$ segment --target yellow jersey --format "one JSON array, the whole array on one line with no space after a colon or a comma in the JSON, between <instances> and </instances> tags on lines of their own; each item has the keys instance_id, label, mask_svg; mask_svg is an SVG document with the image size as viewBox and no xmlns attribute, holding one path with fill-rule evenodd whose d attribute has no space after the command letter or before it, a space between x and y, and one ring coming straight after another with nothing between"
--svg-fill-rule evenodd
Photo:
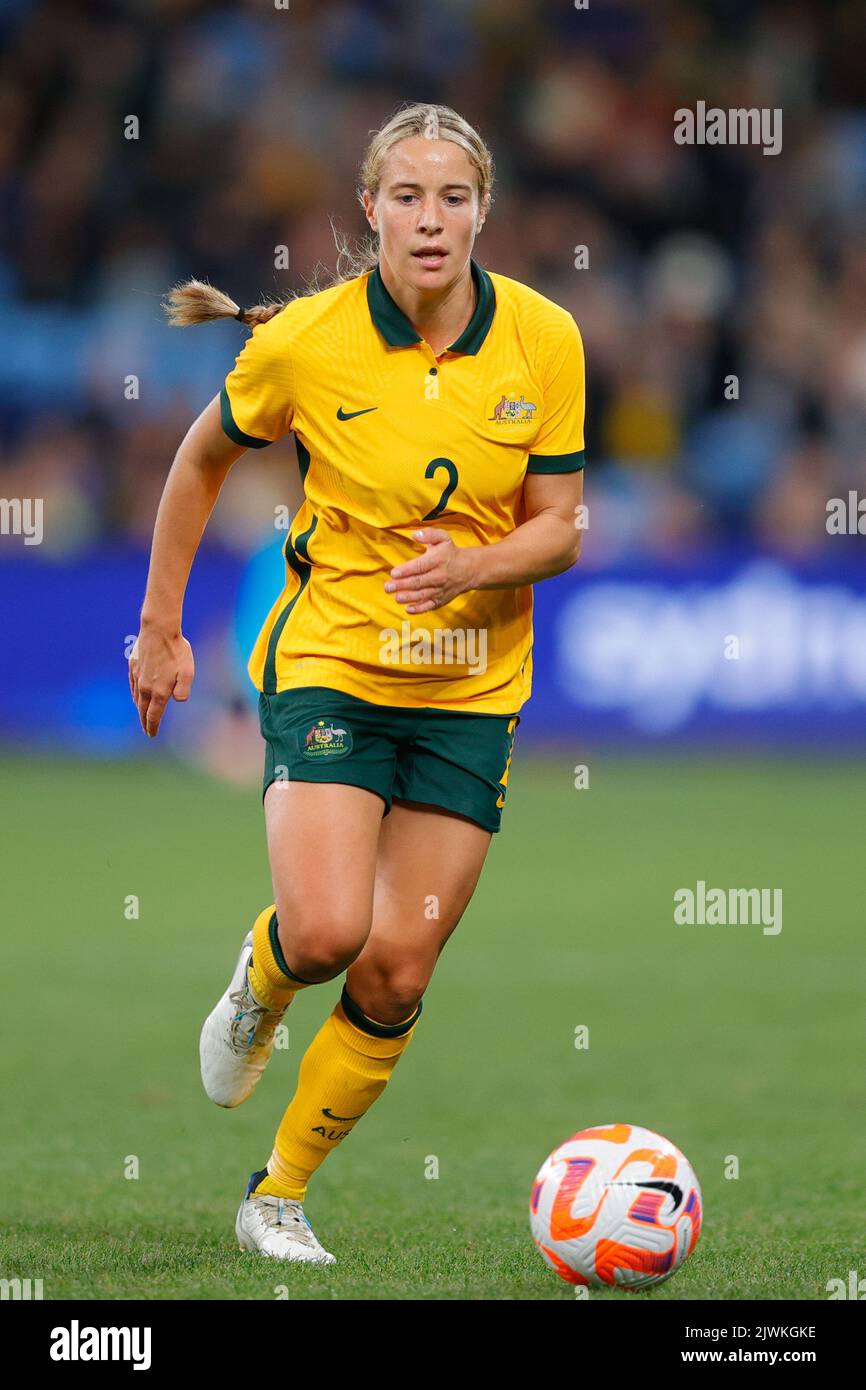
<instances>
[{"instance_id":1,"label":"yellow jersey","mask_svg":"<svg viewBox=\"0 0 866 1390\"><path fill-rule=\"evenodd\" d=\"M478 304L463 334L437 358L390 295L378 269L320 292L292 300L275 317L253 329L221 391L222 429L236 443L256 449L294 433L305 496L285 542L285 581L256 642L247 668L257 689L271 695L296 687L324 685L378 704L500 714L517 712L530 695L532 671L532 587L467 591L438 609L411 615L384 588L391 568L424 552L411 533L422 525L442 528L458 546L488 545L507 537L524 518L522 492L526 472L571 472L583 468L584 358L579 330L571 314L530 287L482 268L471 260Z\"/></svg>"}]
</instances>

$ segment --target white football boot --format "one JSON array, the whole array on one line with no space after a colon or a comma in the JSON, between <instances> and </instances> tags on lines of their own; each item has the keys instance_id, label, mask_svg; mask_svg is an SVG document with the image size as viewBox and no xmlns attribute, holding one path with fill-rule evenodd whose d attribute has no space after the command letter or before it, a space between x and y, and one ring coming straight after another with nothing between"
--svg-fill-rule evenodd
<instances>
[{"instance_id":1,"label":"white football boot","mask_svg":"<svg viewBox=\"0 0 866 1390\"><path fill-rule=\"evenodd\" d=\"M285 1014L288 1005L276 1011L269 1010L254 994L248 978L248 968L252 958L252 931L244 940L234 973L227 989L203 1025L200 1040L201 1075L205 1091L214 1103L227 1108L238 1106L250 1095L260 1078L273 1051L276 1029Z\"/></svg>"},{"instance_id":2,"label":"white football boot","mask_svg":"<svg viewBox=\"0 0 866 1390\"><path fill-rule=\"evenodd\" d=\"M323 1248L313 1232L300 1201L273 1196L251 1196L251 1190L261 1180L266 1170L251 1175L246 1194L238 1210L235 1229L240 1249L257 1252L265 1256L289 1261L322 1264L336 1263L336 1257Z\"/></svg>"}]
</instances>

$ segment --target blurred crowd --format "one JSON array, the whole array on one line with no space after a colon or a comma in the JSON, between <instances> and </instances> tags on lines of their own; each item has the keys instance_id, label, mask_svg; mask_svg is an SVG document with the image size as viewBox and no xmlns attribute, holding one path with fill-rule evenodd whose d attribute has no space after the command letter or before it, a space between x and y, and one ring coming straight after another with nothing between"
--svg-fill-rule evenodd
<instances>
[{"instance_id":1,"label":"blurred crowd","mask_svg":"<svg viewBox=\"0 0 866 1390\"><path fill-rule=\"evenodd\" d=\"M196 0L4 0L0 7L0 301L5 349L0 358L0 496L44 497L46 558L110 543L148 543L165 474L187 426L219 388L246 334L235 322L172 330L163 323L159 300L170 285L195 274L247 304L303 288L316 268L335 266L333 227L352 237L368 230L356 201L357 169L370 134L405 100L436 100L454 107L482 132L496 159L494 206L474 252L482 265L535 287L572 311L584 335L588 370L587 484L591 507L586 563L645 552L678 554L724 538L808 553L827 545L826 500L866 486L866 116L860 104L866 6L842 1L773 4L739 0L593 0L581 10L569 0L275 0L221 4ZM291 442L244 456L229 478L210 533L228 546L247 549L261 538L296 460ZM782 108L784 146L775 157L754 146L683 146L674 141L674 112L703 100L709 106Z\"/></svg>"}]
</instances>

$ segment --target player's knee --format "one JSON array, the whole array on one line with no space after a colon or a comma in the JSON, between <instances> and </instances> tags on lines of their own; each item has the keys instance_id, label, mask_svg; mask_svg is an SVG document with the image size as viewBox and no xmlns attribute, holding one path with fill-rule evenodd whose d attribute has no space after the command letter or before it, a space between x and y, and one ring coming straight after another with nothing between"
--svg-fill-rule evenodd
<instances>
[{"instance_id":1,"label":"player's knee","mask_svg":"<svg viewBox=\"0 0 866 1390\"><path fill-rule=\"evenodd\" d=\"M325 943L315 942L310 944L308 949L293 948L295 964L292 968L301 978L321 983L331 980L342 974L351 964L359 953L361 947L347 947L337 943Z\"/></svg>"},{"instance_id":2,"label":"player's knee","mask_svg":"<svg viewBox=\"0 0 866 1390\"><path fill-rule=\"evenodd\" d=\"M286 906L281 912L279 901L277 907L279 941L284 957L292 972L303 979L321 982L335 978L348 968L362 950L369 927L340 911L329 913L320 907L313 912L303 908L296 910Z\"/></svg>"},{"instance_id":3,"label":"player's knee","mask_svg":"<svg viewBox=\"0 0 866 1390\"><path fill-rule=\"evenodd\" d=\"M417 1009L428 983L427 974L415 968L404 967L379 974L377 978L357 987L365 1002L358 1001L365 1013L380 1022L390 1024L404 1021Z\"/></svg>"}]
</instances>

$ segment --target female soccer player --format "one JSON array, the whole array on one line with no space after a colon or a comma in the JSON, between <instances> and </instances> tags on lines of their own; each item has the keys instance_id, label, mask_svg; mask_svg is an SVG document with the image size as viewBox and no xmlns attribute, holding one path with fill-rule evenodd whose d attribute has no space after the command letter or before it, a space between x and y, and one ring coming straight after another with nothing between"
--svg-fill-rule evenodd
<instances>
[{"instance_id":1,"label":"female soccer player","mask_svg":"<svg viewBox=\"0 0 866 1390\"><path fill-rule=\"evenodd\" d=\"M519 711L531 692L532 584L567 570L578 557L580 534L574 518L582 497L584 373L581 339L572 315L528 286L481 268L471 255L491 202L492 157L474 128L447 106L412 105L401 110L374 136L363 163L360 196L372 233L352 273L320 291L244 311L214 288L192 281L169 294L169 318L180 325L233 315L254 328L223 388L193 424L175 457L158 511L140 631L129 665L132 694L146 734L156 737L168 700L189 698L194 656L181 630L182 600L197 546L224 479L240 454L294 433L305 497L285 543L285 584L265 621L250 660L265 743L264 807L274 896L246 936L230 985L204 1024L200 1049L203 1084L213 1102L231 1108L249 1097L272 1052L276 1028L297 993L347 972L342 995L301 1060L297 1085L265 1167L251 1174L235 1223L240 1247L287 1260L334 1262L313 1234L302 1207L310 1177L380 1096L415 1030L436 961L471 898L503 807Z\"/></svg>"}]
</instances>

